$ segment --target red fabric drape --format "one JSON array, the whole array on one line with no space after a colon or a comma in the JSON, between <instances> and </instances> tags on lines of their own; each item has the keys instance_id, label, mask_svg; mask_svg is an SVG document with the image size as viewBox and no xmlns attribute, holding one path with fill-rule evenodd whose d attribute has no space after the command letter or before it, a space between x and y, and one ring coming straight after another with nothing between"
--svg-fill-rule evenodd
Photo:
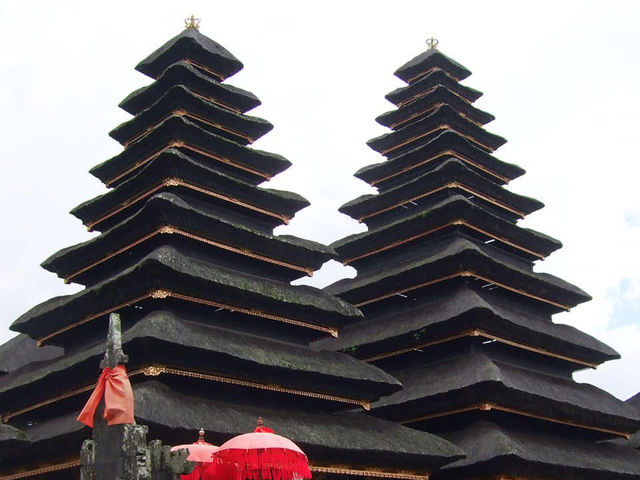
<instances>
[{"instance_id":1,"label":"red fabric drape","mask_svg":"<svg viewBox=\"0 0 640 480\"><path fill-rule=\"evenodd\" d=\"M134 423L134 399L132 389L124 365L119 365L114 368L106 367L103 371L93 392L77 419L81 423L93 428L93 421L95 412L103 396L105 400L105 404L104 417L107 421L107 425L126 424Z\"/></svg>"}]
</instances>

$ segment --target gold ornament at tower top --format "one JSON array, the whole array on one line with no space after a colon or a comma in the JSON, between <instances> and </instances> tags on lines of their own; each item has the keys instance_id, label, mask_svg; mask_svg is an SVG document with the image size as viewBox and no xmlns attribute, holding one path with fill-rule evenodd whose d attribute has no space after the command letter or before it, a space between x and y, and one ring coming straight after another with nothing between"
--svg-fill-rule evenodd
<instances>
[{"instance_id":1,"label":"gold ornament at tower top","mask_svg":"<svg viewBox=\"0 0 640 480\"><path fill-rule=\"evenodd\" d=\"M186 29L191 28L195 29L196 31L199 30L199 26L201 21L198 17L197 19L192 13L192 15L184 20Z\"/></svg>"},{"instance_id":2,"label":"gold ornament at tower top","mask_svg":"<svg viewBox=\"0 0 640 480\"><path fill-rule=\"evenodd\" d=\"M431 49L437 49L438 43L439 45L439 40L433 37L430 37L426 42L430 50Z\"/></svg>"}]
</instances>

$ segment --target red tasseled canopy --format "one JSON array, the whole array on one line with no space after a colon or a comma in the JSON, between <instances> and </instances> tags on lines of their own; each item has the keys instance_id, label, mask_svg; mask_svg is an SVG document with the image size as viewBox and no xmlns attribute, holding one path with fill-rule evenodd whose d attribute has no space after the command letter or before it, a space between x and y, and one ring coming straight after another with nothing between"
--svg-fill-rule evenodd
<instances>
[{"instance_id":1,"label":"red tasseled canopy","mask_svg":"<svg viewBox=\"0 0 640 480\"><path fill-rule=\"evenodd\" d=\"M282 480L307 479L311 478L307 457L297 445L287 438L277 435L270 429L259 424L254 432L240 435L235 437L223 444L214 456L214 467L219 479L230 480Z\"/></svg>"}]
</instances>

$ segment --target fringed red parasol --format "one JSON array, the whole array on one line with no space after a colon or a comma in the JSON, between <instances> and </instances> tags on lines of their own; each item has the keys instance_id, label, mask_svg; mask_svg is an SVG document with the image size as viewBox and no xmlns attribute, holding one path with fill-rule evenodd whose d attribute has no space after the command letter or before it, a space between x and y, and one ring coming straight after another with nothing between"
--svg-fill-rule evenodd
<instances>
[{"instance_id":1,"label":"fringed red parasol","mask_svg":"<svg viewBox=\"0 0 640 480\"><path fill-rule=\"evenodd\" d=\"M212 480L216 478L215 473L215 468L208 468L213 467L213 455L218 451L218 447L209 443L204 441L204 430L200 428L198 440L195 443L179 445L172 447L171 451L182 449L188 449L189 452L188 461L196 462L196 466L192 472L188 474L181 475L181 480Z\"/></svg>"},{"instance_id":2,"label":"fringed red parasol","mask_svg":"<svg viewBox=\"0 0 640 480\"><path fill-rule=\"evenodd\" d=\"M254 432L240 435L233 438L222 445L214 456L215 470L219 480L280 480L309 479L311 476L306 455L297 445L287 438L275 434L271 429L264 427L262 418L259 418L257 427Z\"/></svg>"}]
</instances>

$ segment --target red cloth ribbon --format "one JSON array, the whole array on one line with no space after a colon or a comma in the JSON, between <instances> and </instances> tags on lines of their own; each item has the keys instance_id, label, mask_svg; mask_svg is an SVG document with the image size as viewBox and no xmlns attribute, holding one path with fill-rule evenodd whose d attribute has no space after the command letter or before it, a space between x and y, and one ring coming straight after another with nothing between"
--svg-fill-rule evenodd
<instances>
[{"instance_id":1,"label":"red cloth ribbon","mask_svg":"<svg viewBox=\"0 0 640 480\"><path fill-rule=\"evenodd\" d=\"M126 424L130 424L134 423L134 400L132 388L128 377L124 365L119 365L114 368L105 367L93 392L77 419L80 422L92 428L94 425L94 414L104 395L105 403L104 417L107 421L107 425Z\"/></svg>"}]
</instances>

